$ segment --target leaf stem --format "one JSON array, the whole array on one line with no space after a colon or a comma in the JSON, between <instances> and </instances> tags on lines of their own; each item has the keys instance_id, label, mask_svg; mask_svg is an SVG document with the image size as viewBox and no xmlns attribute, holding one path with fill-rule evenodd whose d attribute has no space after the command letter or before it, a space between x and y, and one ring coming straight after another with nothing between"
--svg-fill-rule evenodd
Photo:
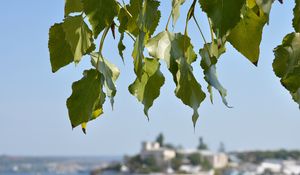
<instances>
[{"instance_id":1,"label":"leaf stem","mask_svg":"<svg viewBox=\"0 0 300 175\"><path fill-rule=\"evenodd\" d=\"M168 27L171 19L172 13L172 11L171 11L169 16L168 19L165 29L167 31L168 31Z\"/></svg>"},{"instance_id":2,"label":"leaf stem","mask_svg":"<svg viewBox=\"0 0 300 175\"><path fill-rule=\"evenodd\" d=\"M202 31L198 22L194 15L192 16L194 21L195 21L197 27L200 32L202 38L206 45L207 43L207 42Z\"/></svg>"}]
</instances>

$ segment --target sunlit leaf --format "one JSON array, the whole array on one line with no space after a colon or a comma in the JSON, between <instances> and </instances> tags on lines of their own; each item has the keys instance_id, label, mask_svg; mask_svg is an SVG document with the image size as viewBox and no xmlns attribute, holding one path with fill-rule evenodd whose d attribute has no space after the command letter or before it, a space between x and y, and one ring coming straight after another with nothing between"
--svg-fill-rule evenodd
<instances>
[{"instance_id":1,"label":"sunlit leaf","mask_svg":"<svg viewBox=\"0 0 300 175\"><path fill-rule=\"evenodd\" d=\"M268 17L264 14L260 14L260 16L257 15L253 10L246 7L244 11L243 17L239 23L233 28L228 37L228 41L240 52L254 64L257 65L259 57L260 49L260 45L262 37L263 28L264 26L267 22Z\"/></svg>"}]
</instances>

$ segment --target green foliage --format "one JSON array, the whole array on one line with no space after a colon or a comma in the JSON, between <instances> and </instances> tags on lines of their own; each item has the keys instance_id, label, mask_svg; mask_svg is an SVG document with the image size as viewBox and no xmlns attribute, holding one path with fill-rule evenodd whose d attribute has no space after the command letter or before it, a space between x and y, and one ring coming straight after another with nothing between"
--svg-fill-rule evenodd
<instances>
[{"instance_id":1,"label":"green foliage","mask_svg":"<svg viewBox=\"0 0 300 175\"><path fill-rule=\"evenodd\" d=\"M188 155L187 159L189 160L191 164L197 166L195 165L200 165L201 163L201 155L198 153L194 153L189 155Z\"/></svg>"},{"instance_id":2,"label":"green foliage","mask_svg":"<svg viewBox=\"0 0 300 175\"><path fill-rule=\"evenodd\" d=\"M282 43L282 45L277 46L274 51L275 55L275 59L273 63L274 72L281 80L282 85L290 92L294 100L300 105L300 33L289 33L284 39Z\"/></svg>"},{"instance_id":3,"label":"green foliage","mask_svg":"<svg viewBox=\"0 0 300 175\"><path fill-rule=\"evenodd\" d=\"M289 159L295 160L299 160L300 158L300 151L292 151L282 150L278 150L276 151L261 151L243 152L239 152L235 153L236 155L241 161L246 162L257 163L261 163L263 160L270 159L290 160Z\"/></svg>"},{"instance_id":4,"label":"green foliage","mask_svg":"<svg viewBox=\"0 0 300 175\"><path fill-rule=\"evenodd\" d=\"M159 143L161 147L164 147L164 135L161 133L157 136L156 141L157 142Z\"/></svg>"},{"instance_id":5,"label":"green foliage","mask_svg":"<svg viewBox=\"0 0 300 175\"><path fill-rule=\"evenodd\" d=\"M218 80L216 68L221 55L226 51L225 46L227 42L231 43L235 48L254 64L257 65L259 58L259 49L262 38L263 28L268 22L273 0L202 0L196 1L174 0L170 1L171 11L160 13L160 0L132 0L127 4L121 0L65 0L64 22L54 24L49 31L49 39L48 43L52 73L73 62L77 65L85 55L89 55L91 59L91 64L95 68L84 72L84 77L72 85L73 92L67 101L70 121L73 127L81 125L84 131L88 122L96 118L103 113L102 107L106 97L110 98L112 105L117 91L116 84L120 71L111 61L103 56L103 47L107 34L111 30L115 36L116 26L120 35L118 46L119 54L123 61L128 57L122 54L126 47L123 42L124 38L128 36L133 40L132 54L136 79L129 87L129 91L144 105L144 112L148 117L148 111L160 94L160 90L164 83L165 79L160 69L160 63L162 59L166 63L176 85L175 94L183 103L193 109L192 119L194 127L199 116L198 109L206 96L201 86L194 75L192 63L197 62L197 56L187 30L190 20L196 22L200 35L194 39L202 38L204 46L198 53L201 58L200 65L203 71L211 101L213 102L213 87L219 92L225 105L229 107L226 99L227 91ZM300 53L300 33L300 0L295 0L293 25L295 32L287 35L282 44L274 49L275 57L273 65L275 74L280 78L283 86L289 91L296 102L300 104L299 57ZM186 13L185 32L171 32L167 29L172 18L173 29L180 15L180 8L185 3L189 3L190 8ZM207 42L198 22L195 14L205 12L208 18L211 40ZM158 31L156 35L152 36L159 24L161 16L166 17L170 14L164 31ZM95 53L96 46L93 41L101 34L99 51ZM144 56L146 50L151 57Z\"/></svg>"},{"instance_id":6,"label":"green foliage","mask_svg":"<svg viewBox=\"0 0 300 175\"><path fill-rule=\"evenodd\" d=\"M202 137L200 137L199 140L199 144L197 148L199 150L208 150L208 147L206 143L204 143L204 141Z\"/></svg>"}]
</instances>

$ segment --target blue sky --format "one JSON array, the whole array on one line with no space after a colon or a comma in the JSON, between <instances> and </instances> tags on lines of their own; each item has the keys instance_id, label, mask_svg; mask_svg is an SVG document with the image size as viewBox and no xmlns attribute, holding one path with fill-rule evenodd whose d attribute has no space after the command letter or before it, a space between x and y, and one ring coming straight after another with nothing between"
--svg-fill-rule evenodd
<instances>
[{"instance_id":1,"label":"blue sky","mask_svg":"<svg viewBox=\"0 0 300 175\"><path fill-rule=\"evenodd\" d=\"M272 50L280 43L285 34L292 32L291 24L293 1L285 1L283 6L276 1L271 12L270 25L265 28L261 48L260 62L257 68L227 43L227 53L223 55L218 65L219 78L228 91L228 100L233 109L226 108L215 90L215 105L211 105L207 98L199 110L200 116L194 133L191 120L192 110L180 102L173 93L175 87L170 74L166 69L166 65L162 62L162 70L166 77L166 83L162 89L160 98L156 100L153 107L150 111L150 122L147 121L143 113L143 106L128 92L127 87L134 79L131 54L132 46L130 39L126 39L127 49L125 53L125 67L122 63L117 51L117 41L113 41L110 35L104 48L104 55L121 68L121 76L117 83L118 91L113 112L108 102L105 106L105 114L99 119L88 125L87 135L82 134L80 127L72 130L69 121L65 101L70 96L72 82L81 78L83 70L90 68L89 58L85 57L79 65L71 65L52 75L51 70L47 45L49 27L56 22L60 22L63 18L64 0L40 1L34 0L30 1L2 1L0 8L1 15L0 41L0 82L0 154L25 155L119 155L136 153L140 148L140 142L144 140L152 140L160 132L165 133L166 141L186 147L193 147L197 145L199 136L203 136L205 140L212 149L216 150L220 141L224 142L228 150L271 149L285 148L290 149L300 149L299 135L300 131L300 113L298 107L273 73L271 65L274 58ZM196 50L200 48L203 44L195 25L191 22L189 31ZM160 26L157 31L163 30L170 8L170 1L163 1L160 8L164 10ZM201 10L197 7L196 15L208 39L207 21ZM203 74L198 62L194 64L194 74L203 86L206 91L206 84L203 79ZM183 25L188 3L182 9L183 14L174 30L183 31Z\"/></svg>"}]
</instances>

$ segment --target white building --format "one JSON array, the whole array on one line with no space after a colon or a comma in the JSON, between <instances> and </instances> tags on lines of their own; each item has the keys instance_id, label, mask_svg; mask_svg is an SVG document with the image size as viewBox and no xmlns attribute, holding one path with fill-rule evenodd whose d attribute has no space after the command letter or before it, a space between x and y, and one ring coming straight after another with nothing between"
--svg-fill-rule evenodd
<instances>
[{"instance_id":1,"label":"white building","mask_svg":"<svg viewBox=\"0 0 300 175\"><path fill-rule=\"evenodd\" d=\"M217 169L226 167L228 164L228 158L227 154L223 153L214 153L208 150L200 150L190 149L187 149L183 150L177 150L177 152L183 155L188 156L188 155L197 153L201 155L202 157L203 158L209 161L209 162L212 166L212 167Z\"/></svg>"},{"instance_id":2,"label":"white building","mask_svg":"<svg viewBox=\"0 0 300 175\"><path fill-rule=\"evenodd\" d=\"M266 160L260 164L257 168L257 173L259 174L263 174L267 171L269 171L273 173L280 173L282 169L283 165L282 167L282 162L279 160Z\"/></svg>"},{"instance_id":3,"label":"white building","mask_svg":"<svg viewBox=\"0 0 300 175\"><path fill-rule=\"evenodd\" d=\"M162 147L160 147L159 143L155 142L143 142L142 144L142 148L140 154L142 160L146 159L150 157L153 157L156 161L158 165L163 165L166 163L167 163L174 158L175 158L176 154L176 153L174 150Z\"/></svg>"}]
</instances>

